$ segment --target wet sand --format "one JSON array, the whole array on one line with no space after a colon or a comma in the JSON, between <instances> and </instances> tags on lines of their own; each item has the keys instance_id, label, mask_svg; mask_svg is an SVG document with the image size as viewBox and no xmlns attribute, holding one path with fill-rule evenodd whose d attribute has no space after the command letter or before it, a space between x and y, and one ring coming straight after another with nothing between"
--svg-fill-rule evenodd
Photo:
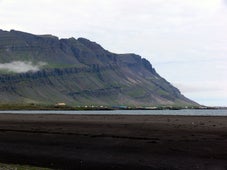
<instances>
[{"instance_id":1,"label":"wet sand","mask_svg":"<svg viewBox=\"0 0 227 170\"><path fill-rule=\"evenodd\" d=\"M209 170L221 170L227 169L227 117L175 116L146 116L106 115L56 115L34 114L0 114L0 162L5 163L25 164L52 168L55 169L118 169L136 169L141 170L145 169L164 170L190 170L194 169Z\"/></svg>"}]
</instances>

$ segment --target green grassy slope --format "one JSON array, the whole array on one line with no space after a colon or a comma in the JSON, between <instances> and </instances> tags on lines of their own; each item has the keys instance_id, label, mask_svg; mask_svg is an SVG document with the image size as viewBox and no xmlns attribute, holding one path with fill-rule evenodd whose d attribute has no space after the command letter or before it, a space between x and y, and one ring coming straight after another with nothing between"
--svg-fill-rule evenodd
<instances>
[{"instance_id":1,"label":"green grassy slope","mask_svg":"<svg viewBox=\"0 0 227 170\"><path fill-rule=\"evenodd\" d=\"M197 105L196 103L184 97L179 90L174 87L164 79L158 75L150 63L146 60L135 54L115 54L109 52L96 43L83 38L76 39L72 38L68 39L59 39L51 35L41 36L15 31L6 32L0 30L0 64L9 63L13 61L25 61L33 63L34 65L40 62L44 62L47 64L38 71L34 72L29 71L25 73L8 73L0 69L0 104L32 103L43 104L48 104L52 105L59 102L63 102L69 105L103 105L112 106L117 105L140 106L173 105L178 105L182 106L191 105Z\"/></svg>"}]
</instances>

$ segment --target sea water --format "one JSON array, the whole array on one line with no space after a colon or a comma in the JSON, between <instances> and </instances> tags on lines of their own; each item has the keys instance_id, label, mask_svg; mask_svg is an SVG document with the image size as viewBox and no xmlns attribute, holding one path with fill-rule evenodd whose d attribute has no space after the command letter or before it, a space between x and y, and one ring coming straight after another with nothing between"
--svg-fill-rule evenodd
<instances>
[{"instance_id":1,"label":"sea water","mask_svg":"<svg viewBox=\"0 0 227 170\"><path fill-rule=\"evenodd\" d=\"M69 114L88 115L178 115L197 116L227 116L227 110L223 109L203 109L199 110L195 109L184 109L182 110L114 110L106 111L108 110L96 111L98 110L92 111L78 111L66 110L68 111L60 110L57 111L53 110L46 110L48 111L42 110L14 110L0 111L0 114L8 113L17 114Z\"/></svg>"}]
</instances>

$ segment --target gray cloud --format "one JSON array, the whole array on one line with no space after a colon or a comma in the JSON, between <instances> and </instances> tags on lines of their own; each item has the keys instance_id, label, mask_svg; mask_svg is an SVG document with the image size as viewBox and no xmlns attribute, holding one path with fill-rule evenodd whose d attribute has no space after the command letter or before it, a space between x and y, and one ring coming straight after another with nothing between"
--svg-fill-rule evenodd
<instances>
[{"instance_id":1,"label":"gray cloud","mask_svg":"<svg viewBox=\"0 0 227 170\"><path fill-rule=\"evenodd\" d=\"M218 92L216 91L220 91L224 90L220 87L218 87L216 86L215 88L213 84L210 84L206 83L206 85L198 83L196 84L197 83L192 84L188 84L174 83L174 86L178 87L183 93L192 93L205 92L209 92L213 91Z\"/></svg>"},{"instance_id":2,"label":"gray cloud","mask_svg":"<svg viewBox=\"0 0 227 170\"><path fill-rule=\"evenodd\" d=\"M32 62L26 61L13 61L9 63L0 63L0 70L2 70L8 72L21 73L30 72L34 72L39 71L42 67L46 65L46 63L42 62L36 63L38 64L33 64Z\"/></svg>"},{"instance_id":3,"label":"gray cloud","mask_svg":"<svg viewBox=\"0 0 227 170\"><path fill-rule=\"evenodd\" d=\"M186 89L184 86L182 92L186 91L188 96L196 94L201 95L200 88L200 84L204 84L207 95L210 90L210 96L206 95L207 101L217 94L224 94L211 89L217 88L216 84L222 84L227 88L227 70L225 66L227 65L227 30L227 0L140 0L110 0L106 1L102 0L68 0L64 1L48 0L19 0L1 0L0 11L1 29L6 30L14 29L37 34L53 34L62 38L73 37L84 37L97 42L110 51L118 53L136 53L141 55L151 61L156 70L171 83L178 82L182 84L187 84L191 82L199 82ZM215 83L208 86L203 83L208 80ZM195 96L193 99L200 102L200 96ZM223 101L227 98L220 97ZM221 88L227 90L226 88Z\"/></svg>"},{"instance_id":4,"label":"gray cloud","mask_svg":"<svg viewBox=\"0 0 227 170\"><path fill-rule=\"evenodd\" d=\"M226 106L227 102L227 97L226 99L227 93L227 87L225 86L227 83L227 82L223 82L223 84L221 84L218 82L202 82L204 83L198 82L194 82L192 83L174 83L174 85L180 89L183 93L185 95L191 99L197 99L199 102L201 104L213 106Z\"/></svg>"}]
</instances>

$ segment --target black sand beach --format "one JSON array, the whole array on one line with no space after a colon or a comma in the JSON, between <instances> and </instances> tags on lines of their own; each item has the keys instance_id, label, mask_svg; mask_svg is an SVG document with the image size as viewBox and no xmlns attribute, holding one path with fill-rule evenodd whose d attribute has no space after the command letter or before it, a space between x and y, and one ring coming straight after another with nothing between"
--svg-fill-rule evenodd
<instances>
[{"instance_id":1,"label":"black sand beach","mask_svg":"<svg viewBox=\"0 0 227 170\"><path fill-rule=\"evenodd\" d=\"M34 114L0 114L0 162L5 163L25 164L58 169L128 169L181 170L198 169L205 170L218 170L227 169L227 117L183 116L142 116L110 115L56 115Z\"/></svg>"}]
</instances>

